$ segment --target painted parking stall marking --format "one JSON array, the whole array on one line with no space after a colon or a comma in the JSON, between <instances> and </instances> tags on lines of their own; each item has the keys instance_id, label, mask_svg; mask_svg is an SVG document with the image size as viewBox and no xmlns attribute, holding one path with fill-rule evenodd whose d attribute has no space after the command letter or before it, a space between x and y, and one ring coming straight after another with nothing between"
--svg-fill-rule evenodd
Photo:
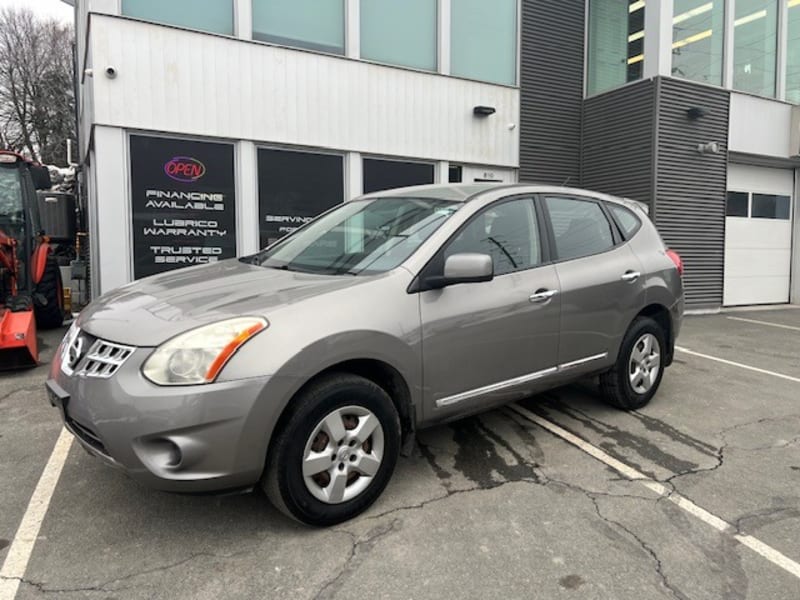
<instances>
[{"instance_id":1,"label":"painted parking stall marking","mask_svg":"<svg viewBox=\"0 0 800 600\"><path fill-rule=\"evenodd\" d=\"M25 513L9 548L6 558L0 571L0 600L13 600L24 575L42 524L73 441L73 436L66 429L62 429L26 509Z\"/></svg>"},{"instance_id":2,"label":"painted parking stall marking","mask_svg":"<svg viewBox=\"0 0 800 600\"><path fill-rule=\"evenodd\" d=\"M657 495L665 498L696 518L724 534L729 535L743 545L800 580L800 564L755 537L738 532L732 524L710 512L668 487L607 454L607 453L554 423L518 405L509 405L509 409L574 446L618 472L625 477L640 484Z\"/></svg>"},{"instance_id":3,"label":"painted parking stall marking","mask_svg":"<svg viewBox=\"0 0 800 600\"><path fill-rule=\"evenodd\" d=\"M796 331L800 331L800 327L782 324L759 320L745 318L739 317L728 316L727 319L735 321L743 322L762 325L767 326L784 329Z\"/></svg>"},{"instance_id":4,"label":"painted parking stall marking","mask_svg":"<svg viewBox=\"0 0 800 600\"><path fill-rule=\"evenodd\" d=\"M800 378L744 364L714 356L701 353L682 347L676 345L675 349L683 353L713 361L747 370L771 376L800 384Z\"/></svg>"}]
</instances>

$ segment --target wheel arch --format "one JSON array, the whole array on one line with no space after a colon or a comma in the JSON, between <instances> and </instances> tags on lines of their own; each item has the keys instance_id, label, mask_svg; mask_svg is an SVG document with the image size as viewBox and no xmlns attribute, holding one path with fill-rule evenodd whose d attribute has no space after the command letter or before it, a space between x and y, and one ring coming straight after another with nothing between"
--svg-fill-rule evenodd
<instances>
[{"instance_id":1,"label":"wheel arch","mask_svg":"<svg viewBox=\"0 0 800 600\"><path fill-rule=\"evenodd\" d=\"M324 378L334 374L352 374L365 378L382 388L391 399L399 415L401 427L401 445L402 451L405 455L413 441L416 428L416 408L411 389L406 379L398 369L384 360L373 358L348 358L325 367L309 378L292 394L289 400L283 408L273 428L269 445L270 450L277 433L283 429L291 416L294 405L294 400L309 387Z\"/></svg>"},{"instance_id":2,"label":"wheel arch","mask_svg":"<svg viewBox=\"0 0 800 600\"><path fill-rule=\"evenodd\" d=\"M667 341L667 350L665 358L664 366L669 366L672 362L674 354L674 347L675 343L674 328L670 311L667 307L659 303L651 303L640 311L635 318L643 317L647 317L656 321L663 330Z\"/></svg>"}]
</instances>

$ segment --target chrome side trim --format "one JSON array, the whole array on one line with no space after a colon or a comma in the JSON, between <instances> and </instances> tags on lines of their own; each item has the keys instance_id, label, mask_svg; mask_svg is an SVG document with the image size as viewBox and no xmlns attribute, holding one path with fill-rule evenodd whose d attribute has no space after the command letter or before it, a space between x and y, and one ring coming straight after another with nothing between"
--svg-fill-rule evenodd
<instances>
[{"instance_id":1,"label":"chrome side trim","mask_svg":"<svg viewBox=\"0 0 800 600\"><path fill-rule=\"evenodd\" d=\"M470 390L446 397L440 399L436 401L436 407L440 408L448 406L473 398L540 379L590 362L602 359L608 356L608 352L605 352L591 356L525 375Z\"/></svg>"},{"instance_id":2,"label":"chrome side trim","mask_svg":"<svg viewBox=\"0 0 800 600\"><path fill-rule=\"evenodd\" d=\"M599 354L562 364L558 366L558 370L566 370L572 368L594 361L602 359L608 356L608 352L604 352Z\"/></svg>"},{"instance_id":3,"label":"chrome side trim","mask_svg":"<svg viewBox=\"0 0 800 600\"><path fill-rule=\"evenodd\" d=\"M492 384L436 400L436 407L439 408L460 402L468 399L504 389L539 379L558 371L558 367L554 367Z\"/></svg>"}]
</instances>

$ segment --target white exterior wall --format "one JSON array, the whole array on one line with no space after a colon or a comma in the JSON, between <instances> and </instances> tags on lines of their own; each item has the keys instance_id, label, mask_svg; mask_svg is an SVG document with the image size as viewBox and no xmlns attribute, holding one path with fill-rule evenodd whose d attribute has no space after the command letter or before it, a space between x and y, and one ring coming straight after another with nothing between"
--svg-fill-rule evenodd
<instances>
[{"instance_id":1,"label":"white exterior wall","mask_svg":"<svg viewBox=\"0 0 800 600\"><path fill-rule=\"evenodd\" d=\"M361 152L362 153L512 167L518 167L518 127L508 127L518 122L520 93L517 89L263 44L188 31L115 17L92 15L91 53L94 66L94 123L102 125ZM476 118L471 111L475 105L495 106L497 113L487 118ZM118 70L116 80L106 77L103 70L111 64Z\"/></svg>"},{"instance_id":2,"label":"white exterior wall","mask_svg":"<svg viewBox=\"0 0 800 600\"><path fill-rule=\"evenodd\" d=\"M792 106L783 102L732 92L730 103L729 128L729 140L728 147L730 151L780 158L790 158L790 142Z\"/></svg>"}]
</instances>

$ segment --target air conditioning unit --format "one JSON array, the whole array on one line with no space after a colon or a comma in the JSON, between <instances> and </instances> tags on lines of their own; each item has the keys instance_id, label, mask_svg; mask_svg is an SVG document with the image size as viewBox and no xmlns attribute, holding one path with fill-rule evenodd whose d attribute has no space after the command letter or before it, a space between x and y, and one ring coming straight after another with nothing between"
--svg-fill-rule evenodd
<instances>
[{"instance_id":1,"label":"air conditioning unit","mask_svg":"<svg viewBox=\"0 0 800 600\"><path fill-rule=\"evenodd\" d=\"M791 121L790 140L789 157L800 157L800 104L792 106Z\"/></svg>"}]
</instances>

